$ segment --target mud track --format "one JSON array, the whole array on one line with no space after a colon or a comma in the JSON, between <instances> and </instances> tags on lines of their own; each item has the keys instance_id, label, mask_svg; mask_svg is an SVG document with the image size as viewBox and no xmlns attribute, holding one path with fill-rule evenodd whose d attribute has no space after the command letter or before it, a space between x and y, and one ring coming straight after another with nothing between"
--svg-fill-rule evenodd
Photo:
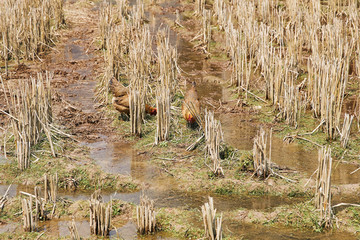
<instances>
[{"instance_id":1,"label":"mud track","mask_svg":"<svg viewBox=\"0 0 360 240\"><path fill-rule=\"evenodd\" d=\"M25 63L15 68L10 74L9 78L13 83L18 79L26 79L32 76L36 76L37 72L53 71L54 75L51 85L53 93L53 107L54 119L57 124L68 130L77 140L84 141L94 140L100 138L98 134L110 136L114 129L110 126L111 120L107 118L98 110L99 106L94 103L95 94L94 92L98 78L101 74L104 68L100 50L96 43L99 29L97 24L98 14L97 7L88 2L80 4L74 1L72 1L65 5L67 14L66 17L67 26L63 30L59 31L56 37L56 46L42 56L42 61L36 62ZM4 98L0 98L3 107L6 109ZM82 6L86 4L90 6Z\"/></svg>"}]
</instances>

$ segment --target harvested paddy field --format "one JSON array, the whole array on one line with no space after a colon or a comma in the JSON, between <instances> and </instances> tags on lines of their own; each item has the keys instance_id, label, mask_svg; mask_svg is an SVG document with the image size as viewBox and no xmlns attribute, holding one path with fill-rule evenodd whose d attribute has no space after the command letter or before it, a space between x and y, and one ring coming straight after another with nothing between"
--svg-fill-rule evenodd
<instances>
[{"instance_id":1,"label":"harvested paddy field","mask_svg":"<svg viewBox=\"0 0 360 240\"><path fill-rule=\"evenodd\" d=\"M359 5L357 1L235 0L156 1L96 0L8 0L0 2L0 239L294 239L358 239L360 228L360 146L360 120L359 89L360 63Z\"/></svg>"}]
</instances>

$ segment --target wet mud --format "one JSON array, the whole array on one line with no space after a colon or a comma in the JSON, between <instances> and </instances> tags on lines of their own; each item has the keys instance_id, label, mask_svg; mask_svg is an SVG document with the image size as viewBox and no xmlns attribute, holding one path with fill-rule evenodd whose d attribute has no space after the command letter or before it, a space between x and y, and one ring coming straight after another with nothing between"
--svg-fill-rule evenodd
<instances>
[{"instance_id":1,"label":"wet mud","mask_svg":"<svg viewBox=\"0 0 360 240\"><path fill-rule=\"evenodd\" d=\"M286 228L267 227L259 225L247 224L241 224L229 222L225 221L224 224L228 234L231 236L241 239L253 239L274 240L272 239L283 240L291 239L298 240L302 239L321 240L335 240L339 239L348 240L355 240L356 238L352 235L348 233L344 232L340 232L334 233L330 232L324 233L314 233L307 231L302 231Z\"/></svg>"}]
</instances>

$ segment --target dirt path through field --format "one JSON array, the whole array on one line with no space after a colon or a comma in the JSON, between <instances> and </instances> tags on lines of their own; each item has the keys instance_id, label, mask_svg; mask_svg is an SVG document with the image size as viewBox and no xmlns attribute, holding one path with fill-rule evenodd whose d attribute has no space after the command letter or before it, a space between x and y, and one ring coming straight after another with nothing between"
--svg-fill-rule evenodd
<instances>
[{"instance_id":1,"label":"dirt path through field","mask_svg":"<svg viewBox=\"0 0 360 240\"><path fill-rule=\"evenodd\" d=\"M56 102L54 111L58 121L66 128L70 130L79 140L84 141L95 140L101 138L99 134L106 135L111 134L113 129L110 126L111 121L105 117L102 113L96 110L97 106L94 101L95 95L96 80L103 68L103 59L99 56L96 42L99 35L97 22L98 14L96 10L96 6L92 6L87 2L73 2L65 4L68 27L61 32L56 47L47 58L43 68L54 73L54 77L52 85L57 94Z\"/></svg>"}]
</instances>

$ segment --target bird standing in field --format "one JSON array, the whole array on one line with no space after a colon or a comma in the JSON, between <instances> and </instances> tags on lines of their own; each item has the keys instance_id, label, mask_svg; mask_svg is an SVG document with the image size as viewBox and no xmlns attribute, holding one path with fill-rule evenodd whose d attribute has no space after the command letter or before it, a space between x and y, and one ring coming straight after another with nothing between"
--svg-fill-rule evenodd
<instances>
[{"instance_id":1,"label":"bird standing in field","mask_svg":"<svg viewBox=\"0 0 360 240\"><path fill-rule=\"evenodd\" d=\"M129 104L129 99L128 88L124 86L116 80L117 79L112 78L109 83L110 87L110 91L112 92L114 96L112 100L112 103L116 110L127 115L131 114L130 113ZM157 113L157 109L146 104L145 105L145 112L148 114L152 115L156 115Z\"/></svg>"},{"instance_id":2,"label":"bird standing in field","mask_svg":"<svg viewBox=\"0 0 360 240\"><path fill-rule=\"evenodd\" d=\"M200 116L200 102L198 96L198 94L196 88L196 83L194 82L193 81L190 87L186 92L184 99L184 101L182 107L182 114L184 118L190 126L194 126L195 123L196 125L197 120L197 116Z\"/></svg>"}]
</instances>

